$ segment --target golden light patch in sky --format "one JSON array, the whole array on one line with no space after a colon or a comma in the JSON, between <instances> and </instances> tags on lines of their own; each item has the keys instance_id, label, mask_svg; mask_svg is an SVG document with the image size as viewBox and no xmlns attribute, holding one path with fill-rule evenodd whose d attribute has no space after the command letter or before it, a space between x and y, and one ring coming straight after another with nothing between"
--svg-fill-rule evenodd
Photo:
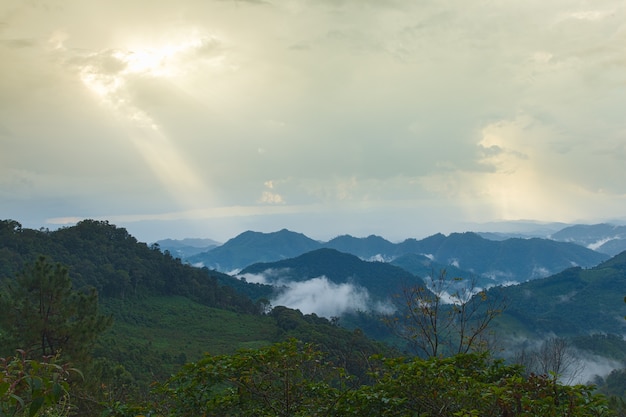
<instances>
[{"instance_id":1,"label":"golden light patch in sky","mask_svg":"<svg viewBox=\"0 0 626 417\"><path fill-rule=\"evenodd\" d=\"M204 45L202 40L191 39L179 44L168 44L158 47L134 48L130 50L103 51L92 54L87 61L80 69L79 76L85 87L96 95L105 106L126 124L128 137L142 158L162 184L179 203L181 207L205 206L214 202L210 188L185 159L179 151L174 140L168 138L159 126L158 121L132 101L126 89L130 77L138 75L168 82L168 79L184 76L184 53Z\"/></svg>"},{"instance_id":2,"label":"golden light patch in sky","mask_svg":"<svg viewBox=\"0 0 626 417\"><path fill-rule=\"evenodd\" d=\"M470 176L473 180L473 195L481 196L489 203L497 218L504 220L512 220L542 218L547 220L572 219L578 215L574 209L575 205L564 205L563 201L574 201L581 190L572 187L565 182L551 174L543 158L550 146L550 140L556 136L546 128L536 128L532 119L523 114L512 120L504 120L487 125L481 132L482 138L477 145L484 155L478 162L490 169L486 172L476 173Z\"/></svg>"},{"instance_id":3,"label":"golden light patch in sky","mask_svg":"<svg viewBox=\"0 0 626 417\"><path fill-rule=\"evenodd\" d=\"M210 216L228 234L293 220L294 230L319 232L321 226L310 220L311 212L328 212L326 228L334 233L389 233L406 238L407 224L434 232L469 213L472 220L531 218L539 220L623 219L626 199L624 131L624 1L608 0L601 4L539 1L486 3L469 9L459 2L330 2L204 1L154 2L74 2L9 0L0 3L0 102L0 134L1 150L0 211L21 221L27 212L33 225L41 218L163 213L197 218L185 233L177 223L155 218L154 235L196 233ZM394 233L373 215L392 221Z\"/></svg>"}]
</instances>

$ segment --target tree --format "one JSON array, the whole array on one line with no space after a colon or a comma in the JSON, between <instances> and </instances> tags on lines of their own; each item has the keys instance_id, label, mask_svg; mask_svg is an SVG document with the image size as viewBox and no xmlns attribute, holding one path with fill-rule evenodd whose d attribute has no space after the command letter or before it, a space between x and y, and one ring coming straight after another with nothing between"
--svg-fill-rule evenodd
<instances>
[{"instance_id":1,"label":"tree","mask_svg":"<svg viewBox=\"0 0 626 417\"><path fill-rule=\"evenodd\" d=\"M0 232L17 233L21 232L22 230L22 225L18 222L14 220L0 220Z\"/></svg>"},{"instance_id":2,"label":"tree","mask_svg":"<svg viewBox=\"0 0 626 417\"><path fill-rule=\"evenodd\" d=\"M124 407L109 410L109 415L127 416L126 411L133 409L135 415L200 416L301 417L308 416L343 417L353 416L410 417L416 416L463 417L544 417L548 416L591 417L612 417L603 396L595 394L593 387L584 385L568 386L542 375L525 376L519 365L508 365L502 360L495 360L486 352L454 355L450 357L412 358L384 358L379 355L370 358L372 382L365 384L360 383L330 362L311 345L292 340L255 350L243 350L233 355L208 356L195 363L190 363L160 388L161 397L142 408Z\"/></svg>"},{"instance_id":3,"label":"tree","mask_svg":"<svg viewBox=\"0 0 626 417\"><path fill-rule=\"evenodd\" d=\"M597 417L614 415L609 411L604 396L595 394L593 387L584 385L569 386L561 384L545 376L533 375L526 377L518 365L507 365L502 361L493 359L486 352L480 353L460 354L445 358L431 357L427 359L413 358L409 360L398 358L384 360L377 372L378 378L375 384L361 387L349 393L345 401L340 402L341 416L353 416L372 415L387 417L431 416L450 417L456 416L507 417L521 416L528 417L564 416L575 417Z\"/></svg>"},{"instance_id":4,"label":"tree","mask_svg":"<svg viewBox=\"0 0 626 417\"><path fill-rule=\"evenodd\" d=\"M563 382L569 384L573 383L580 375L583 369L583 362L576 354L575 349L571 346L567 340L562 338L552 337L542 342L537 349L528 351L529 350L523 349L516 354L514 358L514 362L523 366L527 374L534 374L550 376Z\"/></svg>"},{"instance_id":5,"label":"tree","mask_svg":"<svg viewBox=\"0 0 626 417\"><path fill-rule=\"evenodd\" d=\"M342 370L326 361L323 354L315 349L313 345L291 340L255 350L251 349L242 350L233 355L207 356L197 362L186 365L160 389L164 397L160 401L163 415L178 416L270 416L274 417L321 416L334 415L333 411L349 380Z\"/></svg>"},{"instance_id":6,"label":"tree","mask_svg":"<svg viewBox=\"0 0 626 417\"><path fill-rule=\"evenodd\" d=\"M397 336L407 341L410 348L421 356L430 357L463 353L486 348L488 327L493 319L505 309L503 300L487 296L486 290L479 290L474 279L466 282L461 278L448 278L446 270L442 269L436 278L430 276L430 286L420 285L404 288L400 297L398 312L394 315L387 316L385 320Z\"/></svg>"},{"instance_id":7,"label":"tree","mask_svg":"<svg viewBox=\"0 0 626 417\"><path fill-rule=\"evenodd\" d=\"M3 346L12 350L19 348L24 349L30 356L43 357L60 354L67 360L71 359L76 362L84 361L88 356L98 335L111 325L113 319L98 312L98 300L96 290L86 292L73 291L67 268L59 264L54 265L41 255L34 264L27 266L13 281L6 284L5 289L0 296L0 307L3 313L0 319L0 327L3 331Z\"/></svg>"}]
</instances>

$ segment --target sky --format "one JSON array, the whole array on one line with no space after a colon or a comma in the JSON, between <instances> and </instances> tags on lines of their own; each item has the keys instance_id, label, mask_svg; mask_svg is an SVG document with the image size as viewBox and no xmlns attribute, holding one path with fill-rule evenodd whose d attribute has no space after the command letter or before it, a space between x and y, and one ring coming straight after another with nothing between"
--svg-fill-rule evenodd
<instances>
[{"instance_id":1,"label":"sky","mask_svg":"<svg viewBox=\"0 0 626 417\"><path fill-rule=\"evenodd\" d=\"M314 0L169 0L3 0L0 4L0 218L16 220L30 228L68 227L83 219L107 220L146 242L166 238L203 237L224 241L246 230L269 232L286 228L323 241L344 233L359 237L374 234L396 241L461 230L490 222L529 220L544 222L585 223L626 220L626 3L622 0L500 0Z\"/></svg>"}]
</instances>

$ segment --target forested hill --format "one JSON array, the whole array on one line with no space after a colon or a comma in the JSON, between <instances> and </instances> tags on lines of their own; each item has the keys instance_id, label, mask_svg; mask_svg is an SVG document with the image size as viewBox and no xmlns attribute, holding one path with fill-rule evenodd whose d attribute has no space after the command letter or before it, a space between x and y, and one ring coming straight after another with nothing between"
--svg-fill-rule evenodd
<instances>
[{"instance_id":1,"label":"forested hill","mask_svg":"<svg viewBox=\"0 0 626 417\"><path fill-rule=\"evenodd\" d=\"M25 229L16 221L3 219L0 223L0 280L15 276L28 263L32 263L40 254L48 257L50 261L67 265L74 288L95 287L101 297L125 299L133 296L174 295L183 296L208 306L243 312L258 312L259 306L249 298L259 298L269 294L270 288L256 284L246 284L228 275L206 269L198 269L185 264L167 252L162 253L156 245L150 247L144 243L139 242L123 228L119 228L105 221L85 220L71 227L63 228L56 231Z\"/></svg>"},{"instance_id":2,"label":"forested hill","mask_svg":"<svg viewBox=\"0 0 626 417\"><path fill-rule=\"evenodd\" d=\"M610 333L622 335L626 333L626 306L624 302L624 293L626 286L626 251L592 268L586 269L578 267L568 269L547 278L531 281L515 286L490 289L488 295L506 299L507 307L501 319L505 324L509 336L518 336L555 334L560 337L577 336L596 333L605 334Z\"/></svg>"},{"instance_id":3,"label":"forested hill","mask_svg":"<svg viewBox=\"0 0 626 417\"><path fill-rule=\"evenodd\" d=\"M265 311L271 287L258 284L249 284L219 272L192 267L171 256L168 252L162 253L157 245L149 246L138 241L125 230L103 221L85 220L74 226L52 231L22 228L18 221L2 220L0 224L0 286L16 277L43 255L52 263L59 263L67 267L74 289L96 287L104 314L113 316L113 326L101 335L93 353L96 369L89 369L88 377L99 379L97 386L106 385L127 392L130 386L143 392L154 379L165 379L186 361L200 359L206 351L215 354L234 353L237 349L263 346L290 338L314 343L353 372L367 369L360 359L388 349L366 338L362 332L346 330L321 317L278 306L270 312ZM4 345L0 337L0 354L9 355L17 346Z\"/></svg>"},{"instance_id":4,"label":"forested hill","mask_svg":"<svg viewBox=\"0 0 626 417\"><path fill-rule=\"evenodd\" d=\"M317 277L324 276L336 284L351 283L358 285L367 289L374 298L387 299L399 294L403 288L412 285L424 285L423 280L397 266L388 263L363 261L355 255L344 253L334 249L322 248L304 254L297 257L270 263L258 263L248 266L239 273L243 276L250 274L263 274L278 282L283 278L290 281L305 281Z\"/></svg>"}]
</instances>

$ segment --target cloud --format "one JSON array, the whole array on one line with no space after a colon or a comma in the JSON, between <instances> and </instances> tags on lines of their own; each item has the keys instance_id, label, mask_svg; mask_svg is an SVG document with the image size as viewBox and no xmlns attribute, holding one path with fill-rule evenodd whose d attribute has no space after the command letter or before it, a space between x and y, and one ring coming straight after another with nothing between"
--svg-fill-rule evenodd
<instances>
[{"instance_id":1,"label":"cloud","mask_svg":"<svg viewBox=\"0 0 626 417\"><path fill-rule=\"evenodd\" d=\"M0 43L8 48L14 48L18 49L23 48L30 48L36 45L36 41L32 39L0 39Z\"/></svg>"},{"instance_id":2,"label":"cloud","mask_svg":"<svg viewBox=\"0 0 626 417\"><path fill-rule=\"evenodd\" d=\"M596 250L608 242L613 240L620 239L620 236L613 236L611 237L607 237L603 239L600 239L587 245L587 249L588 248L592 250Z\"/></svg>"},{"instance_id":3,"label":"cloud","mask_svg":"<svg viewBox=\"0 0 626 417\"><path fill-rule=\"evenodd\" d=\"M624 367L622 362L599 356L582 353L578 351L579 354L581 354L582 368L574 381L571 382L574 384L586 384L593 383L595 377L598 376L605 377L610 374L612 370L621 369Z\"/></svg>"},{"instance_id":4,"label":"cloud","mask_svg":"<svg viewBox=\"0 0 626 417\"><path fill-rule=\"evenodd\" d=\"M570 13L567 17L574 19L582 20L593 21L601 20L612 15L614 11L606 10L587 10L585 11L579 11Z\"/></svg>"},{"instance_id":5,"label":"cloud","mask_svg":"<svg viewBox=\"0 0 626 417\"><path fill-rule=\"evenodd\" d=\"M279 2L183 0L177 3L112 0L94 9L77 2L38 4L10 1L0 5L0 127L0 177L15 179L1 182L1 195L23 194L16 177L27 178L35 190L49 190L58 200L33 192L27 202L2 201L2 211L19 215L31 207L40 207L37 218L182 213L211 208L204 213L226 212L228 207L248 207L249 212L263 212L263 206L288 207L301 213L298 230L306 229L311 212L325 217L332 234L343 233L347 223L366 236L384 223L400 225L382 235L404 233L418 211L424 228L436 223L443 229L454 219L469 221L530 218L550 221L622 215L626 188L623 178L626 136L623 121L625 10L620 0L607 1L600 7L562 2L482 3L470 7L442 2L360 1ZM233 211L231 236L250 225L239 209ZM255 217L269 225L276 219ZM79 189L72 178L85 179ZM269 178L276 188L262 185Z\"/></svg>"},{"instance_id":6,"label":"cloud","mask_svg":"<svg viewBox=\"0 0 626 417\"><path fill-rule=\"evenodd\" d=\"M576 384L593 384L596 376L605 377L612 371L616 369L623 369L623 365L620 361L590 353L589 351L577 349L570 341L566 341L565 347L559 353L559 349L553 348L548 349L548 353L552 354L552 357L544 357L543 360L548 362L549 365L554 365L553 361L558 359L560 361L559 365L563 367L559 376L561 382L571 385ZM542 339L534 339L511 337L504 342L508 345L503 355L512 359L521 352L525 352L527 360L524 366L530 366L530 371L536 371L540 369L534 369L537 365L537 358L533 358L533 355L538 355L544 343L550 343L555 340L556 336L552 335Z\"/></svg>"},{"instance_id":7,"label":"cloud","mask_svg":"<svg viewBox=\"0 0 626 417\"><path fill-rule=\"evenodd\" d=\"M256 201L263 204L284 204L285 202L284 198L279 194L273 191L275 187L274 182L270 180L265 182L264 185L267 189L263 191L261 197Z\"/></svg>"},{"instance_id":8,"label":"cloud","mask_svg":"<svg viewBox=\"0 0 626 417\"><path fill-rule=\"evenodd\" d=\"M368 311L391 312L391 306L379 301L372 300L366 288L350 283L334 283L324 276L307 279L303 281L294 281L289 278L290 269L269 269L260 274L242 274L237 277L248 282L272 285L276 288L276 294L271 300L271 304L276 306L280 305L299 310L306 314L313 313L326 317L339 316L344 313L358 311Z\"/></svg>"},{"instance_id":9,"label":"cloud","mask_svg":"<svg viewBox=\"0 0 626 417\"><path fill-rule=\"evenodd\" d=\"M266 284L269 282L264 274L255 274L247 273L245 274L239 274L238 273L237 278L244 280L249 283Z\"/></svg>"},{"instance_id":10,"label":"cloud","mask_svg":"<svg viewBox=\"0 0 626 417\"><path fill-rule=\"evenodd\" d=\"M261 196L258 201L259 203L274 204L280 204L285 203L285 201L281 195L276 193L274 193L267 191L263 191L263 192Z\"/></svg>"},{"instance_id":11,"label":"cloud","mask_svg":"<svg viewBox=\"0 0 626 417\"><path fill-rule=\"evenodd\" d=\"M339 316L346 312L357 311L367 311L371 309L370 297L366 289L348 283L340 284L335 284L323 276L304 281L283 283L285 288L271 301L271 305L280 305L285 306L299 310L306 314L313 313L326 317Z\"/></svg>"}]
</instances>

